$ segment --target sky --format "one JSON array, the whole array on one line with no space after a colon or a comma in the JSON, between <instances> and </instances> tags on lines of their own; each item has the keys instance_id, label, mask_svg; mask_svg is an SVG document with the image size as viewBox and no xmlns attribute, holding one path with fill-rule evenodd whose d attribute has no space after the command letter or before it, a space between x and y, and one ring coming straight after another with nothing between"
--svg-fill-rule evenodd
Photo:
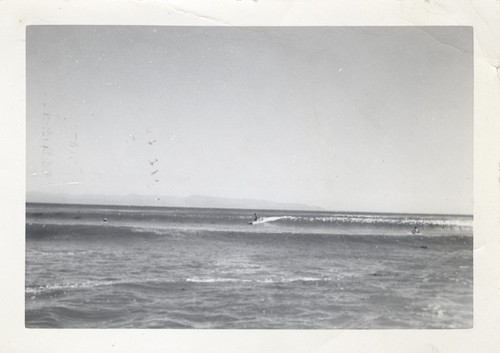
<instances>
[{"instance_id":1,"label":"sky","mask_svg":"<svg viewBox=\"0 0 500 353\"><path fill-rule=\"evenodd\" d=\"M198 195L242 199L258 199L318 206L330 210L346 211L472 214L473 136L473 60L471 27L186 27L132 26L28 26L27 31L27 138L26 172L28 202L32 193L79 195L150 196L153 203L160 194L179 197Z\"/></svg>"}]
</instances>

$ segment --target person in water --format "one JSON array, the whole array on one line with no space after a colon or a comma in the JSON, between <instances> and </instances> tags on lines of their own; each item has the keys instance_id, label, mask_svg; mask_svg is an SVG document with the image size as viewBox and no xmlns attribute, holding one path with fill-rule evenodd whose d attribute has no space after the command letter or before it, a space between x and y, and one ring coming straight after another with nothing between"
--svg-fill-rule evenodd
<instances>
[{"instance_id":1,"label":"person in water","mask_svg":"<svg viewBox=\"0 0 500 353\"><path fill-rule=\"evenodd\" d=\"M255 212L254 215L254 221L257 221L258 219L258 218L256 214Z\"/></svg>"},{"instance_id":2,"label":"person in water","mask_svg":"<svg viewBox=\"0 0 500 353\"><path fill-rule=\"evenodd\" d=\"M418 226L417 228L416 225L412 231L412 234L418 234L419 232Z\"/></svg>"}]
</instances>

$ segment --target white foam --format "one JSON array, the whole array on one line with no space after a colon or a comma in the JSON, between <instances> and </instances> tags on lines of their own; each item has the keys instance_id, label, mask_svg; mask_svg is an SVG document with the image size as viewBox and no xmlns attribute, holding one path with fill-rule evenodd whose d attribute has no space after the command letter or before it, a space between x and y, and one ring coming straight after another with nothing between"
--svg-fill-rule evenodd
<instances>
[{"instance_id":1,"label":"white foam","mask_svg":"<svg viewBox=\"0 0 500 353\"><path fill-rule=\"evenodd\" d=\"M289 278L277 277L272 277L261 279L249 280L251 279L226 278L223 277L207 278L191 277L193 278L187 278L185 282L200 283L222 283L226 282L249 283L253 282L258 283L267 283L265 284L274 283L281 283L304 282L323 282L330 281L330 278L306 277L293 277Z\"/></svg>"},{"instance_id":2,"label":"white foam","mask_svg":"<svg viewBox=\"0 0 500 353\"><path fill-rule=\"evenodd\" d=\"M415 218L416 217L411 218L393 217L389 216L385 217L376 215L336 215L334 216L300 217L294 216L287 216L279 217L279 219L288 219L292 221L312 222L335 223L375 224L403 225L414 226L418 225L421 226L427 225L432 226L448 226L471 227L473 226L473 221L468 219L447 219L441 218L437 219Z\"/></svg>"},{"instance_id":3,"label":"white foam","mask_svg":"<svg viewBox=\"0 0 500 353\"><path fill-rule=\"evenodd\" d=\"M307 277L296 277L286 278L280 277L282 278L268 278L264 280L259 280L256 282L265 283L283 283L302 282L325 282L330 280L330 278Z\"/></svg>"},{"instance_id":4,"label":"white foam","mask_svg":"<svg viewBox=\"0 0 500 353\"><path fill-rule=\"evenodd\" d=\"M227 282L251 282L251 280L240 279L230 278L202 278L194 277L192 278L188 278L187 277L186 282L203 283L208 283Z\"/></svg>"},{"instance_id":5,"label":"white foam","mask_svg":"<svg viewBox=\"0 0 500 353\"><path fill-rule=\"evenodd\" d=\"M121 282L122 281L118 280L113 281L88 281L75 283L53 284L42 285L34 287L25 287L25 293L34 295L42 293L56 291L60 290L65 291L74 289L91 288L101 286L112 285Z\"/></svg>"},{"instance_id":6,"label":"white foam","mask_svg":"<svg viewBox=\"0 0 500 353\"><path fill-rule=\"evenodd\" d=\"M251 223L254 224L259 224L273 222L282 219L291 219L294 217L288 216L275 216L271 217L262 217Z\"/></svg>"}]
</instances>

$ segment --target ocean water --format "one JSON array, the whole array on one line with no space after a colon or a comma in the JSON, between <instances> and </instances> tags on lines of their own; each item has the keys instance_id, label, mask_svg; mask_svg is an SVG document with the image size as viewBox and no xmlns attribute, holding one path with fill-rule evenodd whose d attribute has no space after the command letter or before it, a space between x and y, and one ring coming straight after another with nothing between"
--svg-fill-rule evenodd
<instances>
[{"instance_id":1,"label":"ocean water","mask_svg":"<svg viewBox=\"0 0 500 353\"><path fill-rule=\"evenodd\" d=\"M28 328L157 328L236 329L400 329L471 328L473 323L473 257L472 216L461 216L249 210L34 204L26 204L26 238L25 323ZM260 224L250 225L255 211L262 218ZM421 233L411 234L415 226Z\"/></svg>"}]
</instances>

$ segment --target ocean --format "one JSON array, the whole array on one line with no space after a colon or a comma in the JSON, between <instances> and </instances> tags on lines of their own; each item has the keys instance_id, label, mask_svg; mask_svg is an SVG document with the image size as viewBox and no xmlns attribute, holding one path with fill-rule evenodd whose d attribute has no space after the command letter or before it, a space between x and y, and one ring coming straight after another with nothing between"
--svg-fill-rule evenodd
<instances>
[{"instance_id":1,"label":"ocean","mask_svg":"<svg viewBox=\"0 0 500 353\"><path fill-rule=\"evenodd\" d=\"M402 329L471 328L473 324L473 216L257 210L42 204L28 204L26 209L25 324L27 328L118 328L219 329ZM251 225L255 212L262 219ZM412 234L416 226L420 232Z\"/></svg>"}]
</instances>

